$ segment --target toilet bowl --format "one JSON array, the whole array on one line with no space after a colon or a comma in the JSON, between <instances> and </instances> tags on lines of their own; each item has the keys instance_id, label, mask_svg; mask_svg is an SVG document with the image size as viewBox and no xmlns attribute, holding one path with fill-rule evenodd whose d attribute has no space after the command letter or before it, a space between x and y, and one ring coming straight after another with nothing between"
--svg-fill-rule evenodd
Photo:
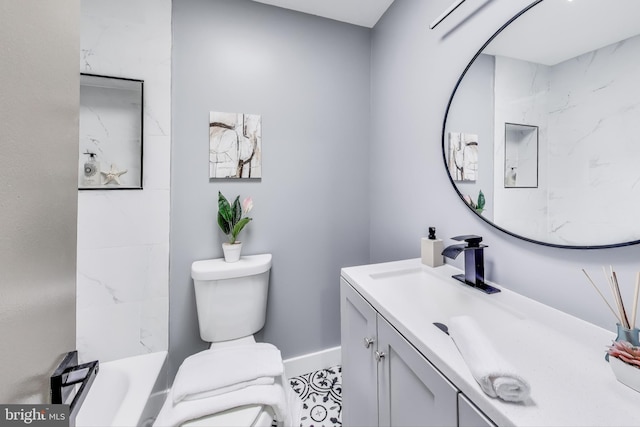
<instances>
[{"instance_id":1,"label":"toilet bowl","mask_svg":"<svg viewBox=\"0 0 640 427\"><path fill-rule=\"evenodd\" d=\"M228 263L221 258L193 262L191 274L194 282L200 337L210 343L210 349L256 344L253 334L262 329L265 323L271 254L243 256L238 262ZM237 407L183 423L184 427L207 426L271 426L275 417L271 407L257 404Z\"/></svg>"}]
</instances>

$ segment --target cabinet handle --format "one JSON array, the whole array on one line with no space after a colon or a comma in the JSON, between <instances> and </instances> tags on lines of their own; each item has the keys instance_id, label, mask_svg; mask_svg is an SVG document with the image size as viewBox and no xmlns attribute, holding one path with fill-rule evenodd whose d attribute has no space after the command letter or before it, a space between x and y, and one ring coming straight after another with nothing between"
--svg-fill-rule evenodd
<instances>
[{"instance_id":1,"label":"cabinet handle","mask_svg":"<svg viewBox=\"0 0 640 427\"><path fill-rule=\"evenodd\" d=\"M385 357L386 356L384 352L375 351L375 358L377 362L381 362Z\"/></svg>"},{"instance_id":2,"label":"cabinet handle","mask_svg":"<svg viewBox=\"0 0 640 427\"><path fill-rule=\"evenodd\" d=\"M371 345L375 343L375 338L371 338L365 337L364 340L364 344L365 348L369 348Z\"/></svg>"}]
</instances>

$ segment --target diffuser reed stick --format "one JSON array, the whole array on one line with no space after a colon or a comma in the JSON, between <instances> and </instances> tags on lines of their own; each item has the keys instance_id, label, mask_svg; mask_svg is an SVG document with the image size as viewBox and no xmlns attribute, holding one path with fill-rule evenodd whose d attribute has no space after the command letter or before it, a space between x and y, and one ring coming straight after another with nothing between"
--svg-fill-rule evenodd
<instances>
[{"instance_id":1,"label":"diffuser reed stick","mask_svg":"<svg viewBox=\"0 0 640 427\"><path fill-rule=\"evenodd\" d=\"M604 296L595 283L584 269L581 269L591 284L617 319L620 325L627 329L635 329L636 325L637 312L638 308L638 299L640 295L640 272L637 273L636 277L635 290L633 302L632 317L630 322L630 320L621 295L619 283L617 275L612 266L609 266L609 272L604 265L602 268L607 282L608 282L617 309L617 313L609 303L606 297Z\"/></svg>"},{"instance_id":2,"label":"diffuser reed stick","mask_svg":"<svg viewBox=\"0 0 640 427\"><path fill-rule=\"evenodd\" d=\"M636 327L636 319L638 304L638 298L640 290L640 272L638 272L636 276L635 290L634 295L633 303L632 324L631 326L635 329Z\"/></svg>"},{"instance_id":3,"label":"diffuser reed stick","mask_svg":"<svg viewBox=\"0 0 640 427\"><path fill-rule=\"evenodd\" d=\"M582 270L583 272L589 281L611 311L616 319L621 323L620 319L605 297L585 270L583 268ZM638 272L639 276L640 278L640 272L639 274Z\"/></svg>"},{"instance_id":4,"label":"diffuser reed stick","mask_svg":"<svg viewBox=\"0 0 640 427\"><path fill-rule=\"evenodd\" d=\"M611 267L612 281L613 282L616 296L619 302L621 313L622 320L624 321L624 325L627 329L631 329L631 327L620 291L619 285L616 274Z\"/></svg>"},{"instance_id":5,"label":"diffuser reed stick","mask_svg":"<svg viewBox=\"0 0 640 427\"><path fill-rule=\"evenodd\" d=\"M610 275L608 274L605 266L601 266L606 280L610 290L613 297L614 303L617 309L618 313L621 313L619 302L616 296L616 295L613 283ZM621 325L623 323L622 318L618 317L620 321Z\"/></svg>"},{"instance_id":6,"label":"diffuser reed stick","mask_svg":"<svg viewBox=\"0 0 640 427\"><path fill-rule=\"evenodd\" d=\"M608 282L617 308L620 316L617 318L620 320L620 324L625 328L629 328L628 323L622 302L621 295L620 297L619 287L616 286L616 279L611 265L609 269L609 273L607 273L607 270L604 265L602 268L605 276Z\"/></svg>"}]
</instances>

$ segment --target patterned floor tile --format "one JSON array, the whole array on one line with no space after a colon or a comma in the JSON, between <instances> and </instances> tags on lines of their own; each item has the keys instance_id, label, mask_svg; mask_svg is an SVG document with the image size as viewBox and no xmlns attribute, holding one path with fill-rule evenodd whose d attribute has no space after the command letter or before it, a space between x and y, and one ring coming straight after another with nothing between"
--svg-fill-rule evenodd
<instances>
[{"instance_id":1,"label":"patterned floor tile","mask_svg":"<svg viewBox=\"0 0 640 427\"><path fill-rule=\"evenodd\" d=\"M294 391L299 395L303 402L301 420L301 427L327 427L342 426L341 418L342 404L342 389L341 366L335 366L330 368L306 374L290 379L290 383Z\"/></svg>"}]
</instances>

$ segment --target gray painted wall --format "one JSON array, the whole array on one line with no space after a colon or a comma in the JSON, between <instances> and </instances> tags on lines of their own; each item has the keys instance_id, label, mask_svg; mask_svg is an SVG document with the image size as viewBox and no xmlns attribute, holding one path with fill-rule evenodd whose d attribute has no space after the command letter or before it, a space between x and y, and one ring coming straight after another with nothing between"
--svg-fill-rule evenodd
<instances>
[{"instance_id":1,"label":"gray painted wall","mask_svg":"<svg viewBox=\"0 0 640 427\"><path fill-rule=\"evenodd\" d=\"M194 260L221 257L224 237L216 225L218 189L229 198L252 196L254 201L253 220L240 235L244 254L273 253L266 325L257 339L277 345L285 358L339 345L339 270L344 266L368 263L369 111L370 30L249 1L182 0L173 3L173 112L170 261L170 346L171 376L185 357L207 347L199 336L190 266ZM262 114L263 174L262 180L225 181L208 179L208 111L240 112ZM387 176L385 166L374 173Z\"/></svg>"},{"instance_id":2,"label":"gray painted wall","mask_svg":"<svg viewBox=\"0 0 640 427\"><path fill-rule=\"evenodd\" d=\"M49 401L49 377L65 353L75 348L75 288L79 77L77 63L79 48L79 0L44 2L37 0L0 2L0 36L2 50L0 66L0 139L2 143L0 197L0 221L2 228L0 239L0 313L0 403L44 403Z\"/></svg>"},{"instance_id":3,"label":"gray painted wall","mask_svg":"<svg viewBox=\"0 0 640 427\"><path fill-rule=\"evenodd\" d=\"M479 167L477 178L474 182L456 182L457 186L462 195L469 195L475 203L481 190L486 198L485 210L482 215L489 220L493 220L494 192L494 112L494 56L480 55L469 70L460 84L449 110L446 133L448 143L448 132L461 132L474 134L478 136Z\"/></svg>"},{"instance_id":4,"label":"gray painted wall","mask_svg":"<svg viewBox=\"0 0 640 427\"><path fill-rule=\"evenodd\" d=\"M604 283L600 266L612 264L619 274L624 294L632 298L635 273L639 269L640 246L597 250L574 250L551 248L522 241L494 229L476 217L451 189L441 157L441 127L447 102L455 84L468 62L485 41L508 19L528 4L529 0L466 2L435 30L428 30L429 23L451 4L451 0L396 0L372 32L372 115L370 181L371 189L371 262L419 257L419 239L431 224L437 227L442 238L470 233L482 235L489 246L485 251L488 278L514 290L611 330L615 330L615 320L583 276L580 268L585 268ZM406 136L400 145L398 135L400 131ZM462 268L462 257L454 263ZM372 173L383 168L386 174ZM392 216L397 219L392 222L387 219Z\"/></svg>"}]
</instances>

